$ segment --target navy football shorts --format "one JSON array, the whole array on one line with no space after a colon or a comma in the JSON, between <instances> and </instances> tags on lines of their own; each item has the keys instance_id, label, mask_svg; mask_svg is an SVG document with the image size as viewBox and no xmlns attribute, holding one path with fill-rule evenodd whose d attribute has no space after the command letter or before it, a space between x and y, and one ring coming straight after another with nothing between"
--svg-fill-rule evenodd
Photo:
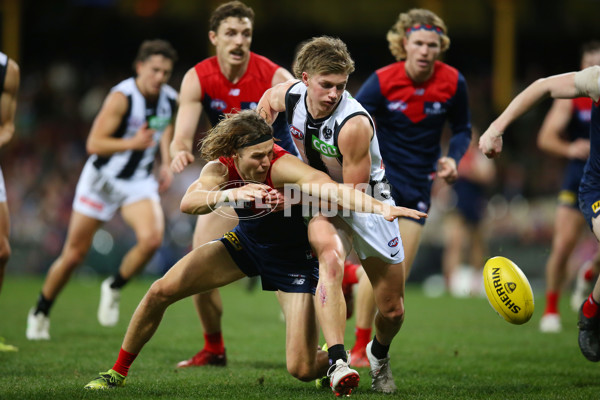
<instances>
[{"instance_id":1,"label":"navy football shorts","mask_svg":"<svg viewBox=\"0 0 600 400\"><path fill-rule=\"evenodd\" d=\"M305 238L301 238L298 244L288 243L265 245L244 235L238 226L232 231L225 234L220 240L225 246L231 257L243 273L250 277L260 275L263 290L272 291L280 290L284 292L295 293L310 293L314 295L318 281L319 274L318 260L308 245Z\"/></svg>"}]
</instances>

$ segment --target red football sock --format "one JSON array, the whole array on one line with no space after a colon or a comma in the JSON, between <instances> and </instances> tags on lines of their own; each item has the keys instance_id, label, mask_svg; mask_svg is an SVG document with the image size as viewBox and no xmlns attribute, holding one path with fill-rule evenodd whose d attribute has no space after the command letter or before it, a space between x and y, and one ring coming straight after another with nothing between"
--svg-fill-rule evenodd
<instances>
[{"instance_id":1,"label":"red football sock","mask_svg":"<svg viewBox=\"0 0 600 400\"><path fill-rule=\"evenodd\" d=\"M557 314L558 312L558 301L560 296L559 292L555 292L549 291L546 294L546 308L544 313L546 314L551 313Z\"/></svg>"},{"instance_id":2,"label":"red football sock","mask_svg":"<svg viewBox=\"0 0 600 400\"><path fill-rule=\"evenodd\" d=\"M204 349L212 353L221 354L225 351L223 338L221 331L210 334L204 334L205 344Z\"/></svg>"},{"instance_id":3,"label":"red football sock","mask_svg":"<svg viewBox=\"0 0 600 400\"><path fill-rule=\"evenodd\" d=\"M584 302L582 311L585 317L587 318L591 318L597 315L598 309L598 304L593 298L592 294L590 294L587 300Z\"/></svg>"},{"instance_id":4,"label":"red football sock","mask_svg":"<svg viewBox=\"0 0 600 400\"><path fill-rule=\"evenodd\" d=\"M133 354L126 351L121 348L119 353L118 358L112 369L122 375L127 376L129 368L137 356L137 354Z\"/></svg>"},{"instance_id":5,"label":"red football sock","mask_svg":"<svg viewBox=\"0 0 600 400\"><path fill-rule=\"evenodd\" d=\"M354 346L352 350L355 351L366 348L366 346L369 342L371 339L372 330L371 328L363 329L365 328L356 327L355 330L356 341Z\"/></svg>"},{"instance_id":6,"label":"red football sock","mask_svg":"<svg viewBox=\"0 0 600 400\"><path fill-rule=\"evenodd\" d=\"M584 274L584 280L588 281L588 282L593 280L594 276L594 272L592 268L591 267L585 271Z\"/></svg>"},{"instance_id":7,"label":"red football sock","mask_svg":"<svg viewBox=\"0 0 600 400\"><path fill-rule=\"evenodd\" d=\"M346 261L344 265L344 269L343 284L354 284L358 283L358 279L356 273L357 269L361 266L348 261Z\"/></svg>"}]
</instances>

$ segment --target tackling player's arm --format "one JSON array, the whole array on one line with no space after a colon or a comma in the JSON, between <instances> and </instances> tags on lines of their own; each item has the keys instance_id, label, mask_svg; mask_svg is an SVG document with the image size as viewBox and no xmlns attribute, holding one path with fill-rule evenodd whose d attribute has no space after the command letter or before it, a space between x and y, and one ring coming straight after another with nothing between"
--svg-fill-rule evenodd
<instances>
[{"instance_id":1,"label":"tackling player's arm","mask_svg":"<svg viewBox=\"0 0 600 400\"><path fill-rule=\"evenodd\" d=\"M284 68L280 66L275 72L272 78L272 81L271 86L273 87L279 84L284 83L290 80L293 80L294 78L291 73Z\"/></svg>"},{"instance_id":2,"label":"tackling player's arm","mask_svg":"<svg viewBox=\"0 0 600 400\"><path fill-rule=\"evenodd\" d=\"M128 101L126 96L122 93L118 91L113 91L106 98L98 115L96 116L86 143L86 148L89 154L97 154L103 156L108 156L118 152L130 150L143 150L156 144L153 139L154 129L149 129L146 122L141 126L133 137L129 138L115 138L113 136L121 124L126 112L128 108Z\"/></svg>"},{"instance_id":3,"label":"tackling player's arm","mask_svg":"<svg viewBox=\"0 0 600 400\"><path fill-rule=\"evenodd\" d=\"M194 138L199 120L203 109L201 101L202 97L202 91L200 82L194 67L186 72L181 85L179 110L177 114L173 139L170 145L171 167L173 172L180 173L188 165L194 162L193 147Z\"/></svg>"},{"instance_id":4,"label":"tackling player's arm","mask_svg":"<svg viewBox=\"0 0 600 400\"><path fill-rule=\"evenodd\" d=\"M285 111L285 96L288 90L298 80L291 80L274 86L266 91L260 99L256 109L260 116L266 120L268 124L272 124L275 120L279 112Z\"/></svg>"},{"instance_id":5,"label":"tackling player's arm","mask_svg":"<svg viewBox=\"0 0 600 400\"><path fill-rule=\"evenodd\" d=\"M274 186L280 188L286 185L294 185L295 189L330 202L351 210L382 215L390 221L398 217L408 217L416 219L426 218L427 214L414 210L402 207L390 206L364 193L349 186L335 182L326 174L311 167L292 155L286 154L279 159L272 165L271 176Z\"/></svg>"},{"instance_id":6,"label":"tackling player's arm","mask_svg":"<svg viewBox=\"0 0 600 400\"><path fill-rule=\"evenodd\" d=\"M16 62L11 59L8 59L4 88L0 97L0 147L7 143L12 139L15 129L15 119L17 103L17 95L20 84L20 71Z\"/></svg>"},{"instance_id":7,"label":"tackling player's arm","mask_svg":"<svg viewBox=\"0 0 600 400\"><path fill-rule=\"evenodd\" d=\"M549 97L556 98L572 98L585 95L581 89L576 88L575 79L576 73L571 72L540 79L534 82L514 98L498 118L492 123L481 137L479 141L479 147L481 151L489 157L496 157L502 150L502 136L506 128L515 120L529 110L535 105L542 100ZM583 72L596 67L591 67L578 73ZM587 96L594 98L594 96L588 92Z\"/></svg>"},{"instance_id":8,"label":"tackling player's arm","mask_svg":"<svg viewBox=\"0 0 600 400\"><path fill-rule=\"evenodd\" d=\"M565 158L586 160L589 155L589 139L579 138L571 143L562 136L563 135L572 117L573 104L571 100L567 99L556 99L545 118L538 135L537 142L539 148L553 155Z\"/></svg>"}]
</instances>

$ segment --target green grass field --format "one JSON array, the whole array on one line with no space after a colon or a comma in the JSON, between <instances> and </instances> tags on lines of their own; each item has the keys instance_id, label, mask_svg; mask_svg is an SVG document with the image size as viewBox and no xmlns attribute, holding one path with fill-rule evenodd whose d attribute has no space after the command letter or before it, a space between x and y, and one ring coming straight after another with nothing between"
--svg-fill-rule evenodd
<instances>
[{"instance_id":1,"label":"green grass field","mask_svg":"<svg viewBox=\"0 0 600 400\"><path fill-rule=\"evenodd\" d=\"M100 280L73 279L58 299L51 313L51 342L28 342L25 337L26 315L36 299L42 283L41 278L23 278L8 275L0 299L0 335L20 350L15 353L0 353L0 399L266 399L298 399L335 398L329 390L317 390L313 383L303 383L292 378L285 369L284 328L274 294L267 292L248 292L240 284L223 289L225 338L229 363L227 368L197 368L177 370L174 364L196 353L202 343L199 323L189 298L169 308L161 326L133 365L125 387L105 392L84 391L83 386L100 372L109 369L114 364L130 315L152 281L145 279L135 280L124 291L121 306L121 322L114 328L101 328L96 319ZM537 330L544 299L538 292L538 307L531 321L521 326L513 326L501 319L483 298L426 298L419 287L409 287L406 297L407 314L404 326L391 348L392 365L399 391L393 397L371 393L368 369L359 369L362 381L352 397L366 399L383 398L418 399L596 399L600 397L600 367L584 359L577 346L576 314L568 309L568 296L563 297L563 333L552 335L542 334ZM354 318L348 322L346 339L348 348L353 344Z\"/></svg>"}]
</instances>

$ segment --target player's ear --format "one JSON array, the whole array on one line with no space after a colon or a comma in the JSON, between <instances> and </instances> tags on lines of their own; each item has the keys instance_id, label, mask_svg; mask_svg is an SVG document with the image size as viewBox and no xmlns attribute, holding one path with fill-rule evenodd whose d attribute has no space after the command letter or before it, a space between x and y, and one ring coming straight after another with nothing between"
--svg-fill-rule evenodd
<instances>
[{"instance_id":1,"label":"player's ear","mask_svg":"<svg viewBox=\"0 0 600 400\"><path fill-rule=\"evenodd\" d=\"M208 33L208 35L209 39L214 46L216 46L217 34L215 31L211 30Z\"/></svg>"},{"instance_id":2,"label":"player's ear","mask_svg":"<svg viewBox=\"0 0 600 400\"><path fill-rule=\"evenodd\" d=\"M309 76L307 72L302 72L302 80L305 85L308 86L308 80Z\"/></svg>"},{"instance_id":3,"label":"player's ear","mask_svg":"<svg viewBox=\"0 0 600 400\"><path fill-rule=\"evenodd\" d=\"M143 62L141 61L137 61L135 64L135 68L136 76L140 75L140 72L143 65Z\"/></svg>"}]
</instances>

